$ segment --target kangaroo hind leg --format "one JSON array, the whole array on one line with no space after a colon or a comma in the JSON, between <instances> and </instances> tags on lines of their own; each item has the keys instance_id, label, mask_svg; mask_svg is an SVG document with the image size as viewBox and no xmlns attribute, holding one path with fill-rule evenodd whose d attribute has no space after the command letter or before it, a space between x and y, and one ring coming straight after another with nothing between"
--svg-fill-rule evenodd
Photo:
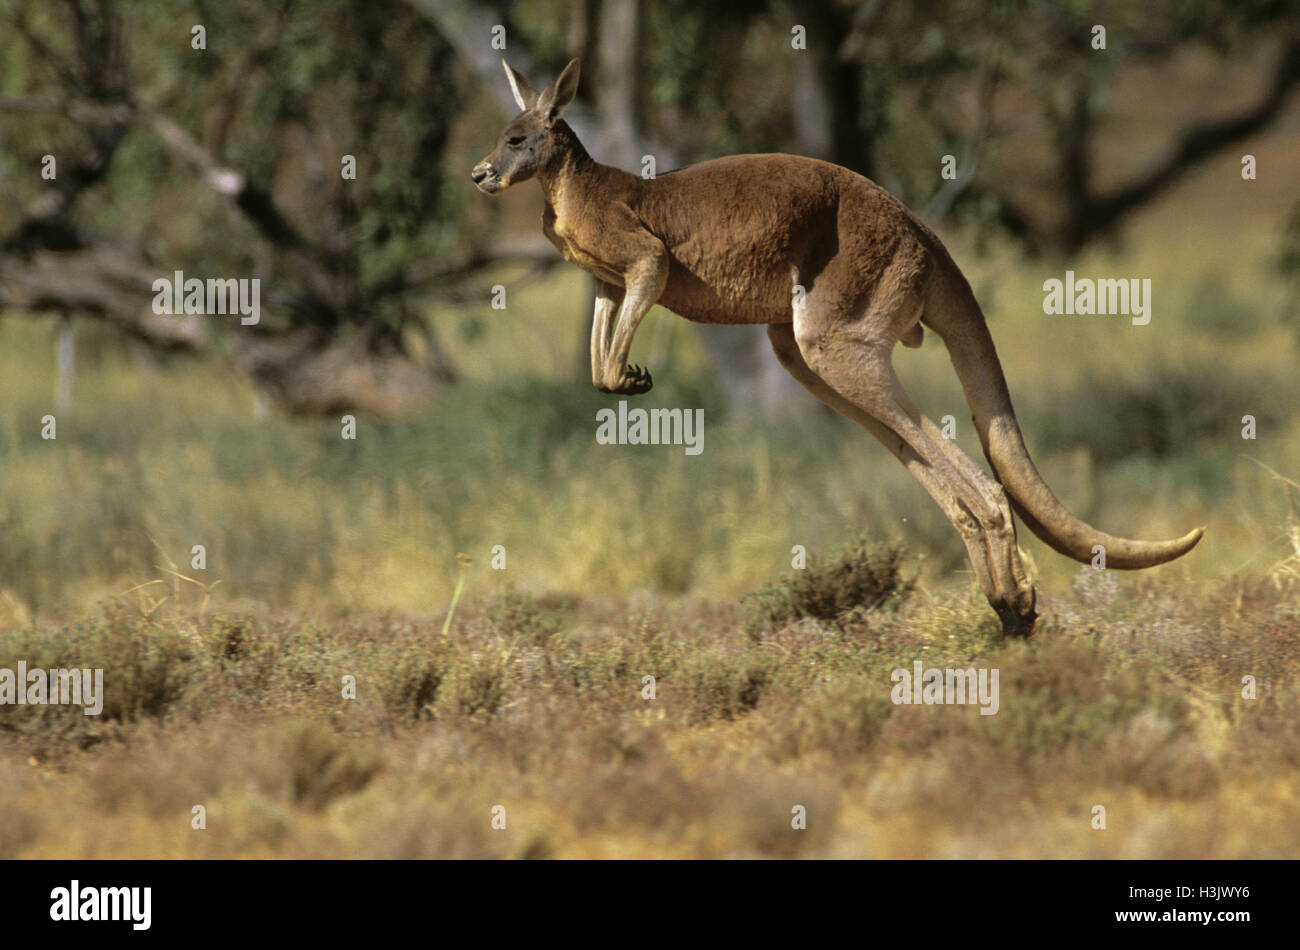
<instances>
[{"instance_id":1,"label":"kangaroo hind leg","mask_svg":"<svg viewBox=\"0 0 1300 950\"><path fill-rule=\"evenodd\" d=\"M994 560L986 533L979 520L907 440L837 392L809 366L799 350L792 327L786 324L769 326L769 336L778 359L787 370L818 399L870 432L895 455L932 498L958 530L980 587L992 604L998 608L999 582L992 567ZM1004 634L1020 635L1020 627L1005 610L998 609L1003 621Z\"/></svg>"},{"instance_id":2,"label":"kangaroo hind leg","mask_svg":"<svg viewBox=\"0 0 1300 950\"><path fill-rule=\"evenodd\" d=\"M807 369L854 410L851 414L838 405L833 407L863 425L864 416L894 435L897 455L936 501L962 537L986 597L1000 617L1005 635L1028 636L1036 622L1035 594L1021 567L1014 539L1014 525L1004 496L971 460L953 461L959 449L942 438L937 427L916 408L902 387L890 361L899 323L920 313L914 301L893 301L852 321L822 319L807 310L797 317L792 333Z\"/></svg>"}]
</instances>

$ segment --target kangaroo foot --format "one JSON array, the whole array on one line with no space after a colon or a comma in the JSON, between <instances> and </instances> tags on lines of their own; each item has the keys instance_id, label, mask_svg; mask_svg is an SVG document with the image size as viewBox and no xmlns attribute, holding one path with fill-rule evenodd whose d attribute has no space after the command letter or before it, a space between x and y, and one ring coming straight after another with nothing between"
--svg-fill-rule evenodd
<instances>
[{"instance_id":1,"label":"kangaroo foot","mask_svg":"<svg viewBox=\"0 0 1300 950\"><path fill-rule=\"evenodd\" d=\"M618 394L633 395L644 394L652 389L652 377L649 371L642 367L629 364L617 384L602 391Z\"/></svg>"}]
</instances>

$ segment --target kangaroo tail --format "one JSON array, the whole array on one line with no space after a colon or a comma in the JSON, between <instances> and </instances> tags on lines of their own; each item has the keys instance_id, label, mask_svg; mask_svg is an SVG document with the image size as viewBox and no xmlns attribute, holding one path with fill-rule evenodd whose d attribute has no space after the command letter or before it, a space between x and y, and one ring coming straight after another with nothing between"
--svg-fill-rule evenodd
<instances>
[{"instance_id":1,"label":"kangaroo tail","mask_svg":"<svg viewBox=\"0 0 1300 950\"><path fill-rule=\"evenodd\" d=\"M1033 533L1057 552L1084 563L1091 562L1096 544L1105 548L1106 567L1125 569L1147 568L1176 559L1191 550L1203 536L1204 528L1198 528L1177 539L1158 542L1131 540L1104 533L1076 517L1057 499L1039 473L1029 455L1013 409L1007 384L984 316L964 279L956 286L943 287L942 313L966 317L944 322L936 331L944 340L968 402L986 456L998 481L1005 487L1014 510Z\"/></svg>"}]
</instances>

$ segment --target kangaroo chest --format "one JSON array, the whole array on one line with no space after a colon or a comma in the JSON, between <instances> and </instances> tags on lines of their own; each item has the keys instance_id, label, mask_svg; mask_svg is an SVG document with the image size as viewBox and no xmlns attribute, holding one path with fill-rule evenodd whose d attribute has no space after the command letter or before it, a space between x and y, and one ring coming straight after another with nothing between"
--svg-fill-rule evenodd
<instances>
[{"instance_id":1,"label":"kangaroo chest","mask_svg":"<svg viewBox=\"0 0 1300 950\"><path fill-rule=\"evenodd\" d=\"M573 232L565 227L552 206L547 202L542 215L543 232L565 260L585 270L602 280L622 287L624 282L623 274L600 259L593 250L585 248L575 240Z\"/></svg>"}]
</instances>

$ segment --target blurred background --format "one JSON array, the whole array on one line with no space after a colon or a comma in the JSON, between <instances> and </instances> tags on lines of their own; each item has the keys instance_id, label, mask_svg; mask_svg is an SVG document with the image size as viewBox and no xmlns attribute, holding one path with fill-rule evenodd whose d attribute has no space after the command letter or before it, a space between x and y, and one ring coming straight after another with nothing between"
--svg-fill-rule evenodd
<instances>
[{"instance_id":1,"label":"blurred background","mask_svg":"<svg viewBox=\"0 0 1300 950\"><path fill-rule=\"evenodd\" d=\"M648 155L659 171L735 152L785 151L828 159L871 177L936 228L971 281L992 326L1030 448L1055 492L1082 517L1116 534L1163 539L1207 523L1203 546L1162 572L1195 581L1270 568L1286 555L1287 496L1273 472L1300 479L1297 298L1300 294L1300 4L1293 2L738 2L347 0L229 2L0 0L0 624L64 618L153 584L151 597L426 612L446 606L464 551L485 576L492 546L505 545L511 581L529 591L733 599L788 568L793 544L821 552L860 532L903 541L922 558L923 585L972 584L959 538L924 494L874 439L823 409L779 369L760 328L699 328L657 308L642 326L632 355L656 380L639 405L705 408L705 451L595 444L595 411L617 400L592 391L586 366L591 284L541 237L541 190L527 183L493 200L473 189L468 173L516 110L499 63L503 55L540 88L574 55L584 64L571 122L595 159L637 172ZM1044 316L1042 283L1069 270L1081 276L1152 279L1152 319ZM262 321L154 315L152 282L179 270L194 278L260 278ZM930 417L954 416L961 446L982 457L943 346L932 336L896 361L907 387ZM1049 586L1079 571L1022 532L1022 543ZM342 415L357 417L356 440L341 439ZM197 544L208 552L202 574L189 566Z\"/></svg>"}]
</instances>

